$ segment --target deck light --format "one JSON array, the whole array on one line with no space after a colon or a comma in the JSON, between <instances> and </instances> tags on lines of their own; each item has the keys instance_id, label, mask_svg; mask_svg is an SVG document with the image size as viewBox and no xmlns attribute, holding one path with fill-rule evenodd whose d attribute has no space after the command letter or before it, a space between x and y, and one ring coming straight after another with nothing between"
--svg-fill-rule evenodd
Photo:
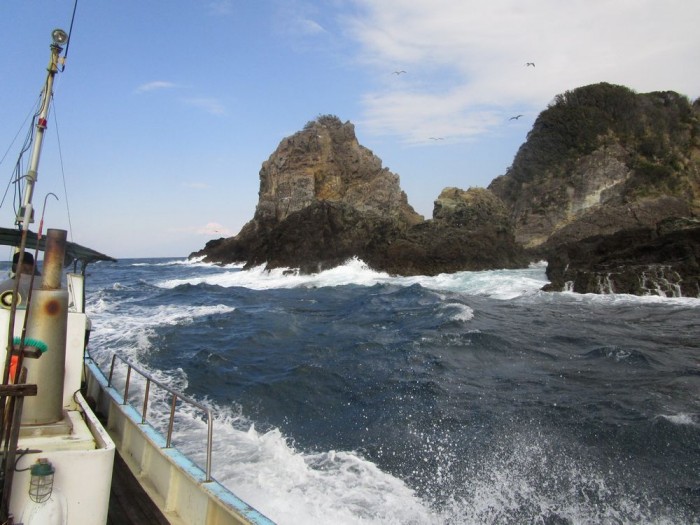
<instances>
[{"instance_id":1,"label":"deck light","mask_svg":"<svg viewBox=\"0 0 700 525\"><path fill-rule=\"evenodd\" d=\"M37 503L42 503L48 500L51 496L53 487L55 470L49 460L45 458L40 458L31 466L30 479L29 495L32 500Z\"/></svg>"}]
</instances>

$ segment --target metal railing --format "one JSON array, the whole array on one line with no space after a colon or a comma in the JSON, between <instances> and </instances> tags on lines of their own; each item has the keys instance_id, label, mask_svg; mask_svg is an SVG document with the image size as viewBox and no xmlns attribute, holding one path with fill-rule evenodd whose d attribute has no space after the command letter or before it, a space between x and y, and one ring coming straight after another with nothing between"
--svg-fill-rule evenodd
<instances>
[{"instance_id":1,"label":"metal railing","mask_svg":"<svg viewBox=\"0 0 700 525\"><path fill-rule=\"evenodd\" d=\"M127 373L124 387L123 398L123 405L129 404L128 399L132 370L141 375L146 381L143 404L141 415L141 425L146 423L151 382L152 383L169 393L172 397L170 409L169 421L166 438L166 448L170 448L171 445L177 401L180 400L189 404L206 413L207 423L208 426L207 435L206 468L206 482L211 481L211 473L213 433L213 419L210 409L195 401L185 396L168 386L155 379L147 372L120 356L114 354L112 358L108 379L108 387L114 388L112 384L112 380L116 359L118 359L127 365Z\"/></svg>"}]
</instances>

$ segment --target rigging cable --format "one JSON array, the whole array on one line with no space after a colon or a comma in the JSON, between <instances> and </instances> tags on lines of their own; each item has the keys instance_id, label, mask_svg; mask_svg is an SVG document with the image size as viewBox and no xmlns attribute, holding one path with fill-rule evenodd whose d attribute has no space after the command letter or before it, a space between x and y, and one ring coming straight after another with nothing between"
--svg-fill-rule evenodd
<instances>
[{"instance_id":1,"label":"rigging cable","mask_svg":"<svg viewBox=\"0 0 700 525\"><path fill-rule=\"evenodd\" d=\"M66 181L62 152L59 130L58 123L58 119L54 101L51 101L54 117L54 125L56 130L56 134L60 166L64 192L66 203L66 209L71 243L73 240L73 232L69 202Z\"/></svg>"},{"instance_id":2,"label":"rigging cable","mask_svg":"<svg viewBox=\"0 0 700 525\"><path fill-rule=\"evenodd\" d=\"M71 40L71 36L74 22L77 9L78 0L75 0L74 5L71 21L68 33L68 39L65 50L62 60L62 67L60 70L62 73L65 69L65 63L68 56L68 52Z\"/></svg>"},{"instance_id":3,"label":"rigging cable","mask_svg":"<svg viewBox=\"0 0 700 525\"><path fill-rule=\"evenodd\" d=\"M69 230L71 241L73 240L73 232L70 209L63 161L58 124L57 114L54 101L52 96L51 103L54 113L54 123L56 130L56 134L58 147L58 151L65 197L66 199L66 208ZM61 72L65 71L65 65L67 60L69 48L72 38L71 39L77 8L78 0L75 0L68 33L68 38L63 56L61 60L62 66L60 69Z\"/></svg>"},{"instance_id":4,"label":"rigging cable","mask_svg":"<svg viewBox=\"0 0 700 525\"><path fill-rule=\"evenodd\" d=\"M18 211L18 201L21 201L21 197L22 191L21 182L23 178L23 155L29 150L34 139L35 123L40 111L41 100L43 91L42 90L33 108L27 116L14 139L13 144L19 134L29 119L29 115L33 114L31 123L27 131L24 142L18 156L16 163L2 199L0 202L0 208L3 206L11 184L15 184L15 191L13 208L16 214Z\"/></svg>"},{"instance_id":5,"label":"rigging cable","mask_svg":"<svg viewBox=\"0 0 700 525\"><path fill-rule=\"evenodd\" d=\"M26 115L25 119L5 152L3 156L0 160L0 166L4 162L11 149L18 137L24 127L32 114L37 112L37 109L33 109ZM41 96L40 94L34 107L37 107L40 102Z\"/></svg>"}]
</instances>

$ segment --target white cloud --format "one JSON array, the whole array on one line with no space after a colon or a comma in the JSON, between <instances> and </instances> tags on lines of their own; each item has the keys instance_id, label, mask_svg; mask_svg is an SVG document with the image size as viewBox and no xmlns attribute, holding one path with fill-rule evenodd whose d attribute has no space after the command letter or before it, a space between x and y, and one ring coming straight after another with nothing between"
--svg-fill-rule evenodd
<instances>
[{"instance_id":1,"label":"white cloud","mask_svg":"<svg viewBox=\"0 0 700 525\"><path fill-rule=\"evenodd\" d=\"M174 83L166 81L153 81L141 85L136 88L135 93L141 93L164 89L170 89L178 86Z\"/></svg>"},{"instance_id":2,"label":"white cloud","mask_svg":"<svg viewBox=\"0 0 700 525\"><path fill-rule=\"evenodd\" d=\"M300 18L293 21L298 32L303 34L310 35L322 33L325 33L326 31L319 23L313 20L305 18Z\"/></svg>"},{"instance_id":3,"label":"white cloud","mask_svg":"<svg viewBox=\"0 0 700 525\"><path fill-rule=\"evenodd\" d=\"M196 98L190 98L182 99L184 103L197 108L214 115L226 115L226 110L223 104L218 99L207 97L198 97Z\"/></svg>"},{"instance_id":4,"label":"white cloud","mask_svg":"<svg viewBox=\"0 0 700 525\"><path fill-rule=\"evenodd\" d=\"M328 33L323 24L319 21L322 17L324 10L317 5L311 2L292 0L288 0L279 4L273 20L277 31L284 35L303 39L307 37L313 37Z\"/></svg>"},{"instance_id":5,"label":"white cloud","mask_svg":"<svg viewBox=\"0 0 700 525\"><path fill-rule=\"evenodd\" d=\"M700 15L700 2L642 0L625 2L617 0L531 0L502 0L490 2L478 0L415 0L409 3L402 0L358 0L354 3L360 8L346 23L346 28L361 47L361 61L379 73L376 87L363 97L363 121L371 133L397 135L407 142L422 142L426 136L449 135L461 140L488 132L514 114L522 113L534 117L559 93L584 85L603 81L627 86L635 91L674 90L693 98L700 95L700 34L695 27ZM407 70L408 74L397 76L388 73L397 69ZM525 67L526 62L534 62L536 67Z\"/></svg>"}]
</instances>

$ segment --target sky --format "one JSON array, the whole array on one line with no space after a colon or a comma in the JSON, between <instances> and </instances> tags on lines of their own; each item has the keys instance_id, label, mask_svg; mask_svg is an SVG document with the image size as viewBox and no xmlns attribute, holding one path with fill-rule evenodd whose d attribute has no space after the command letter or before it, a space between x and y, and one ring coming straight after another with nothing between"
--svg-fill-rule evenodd
<instances>
[{"instance_id":1,"label":"sky","mask_svg":"<svg viewBox=\"0 0 700 525\"><path fill-rule=\"evenodd\" d=\"M509 167L537 117L560 93L600 81L623 85L639 93L671 89L694 100L700 96L700 1L696 0L158 0L80 1L77 6L65 68L58 74L33 203L46 228L68 229L70 240L117 258L186 257L213 239L235 235L253 216L258 198L260 168L281 142L321 115L331 114L354 124L359 143L373 151L399 179L412 207L430 219L435 199L445 187L486 187ZM4 38L0 59L0 167L3 193L0 216L5 227L14 224L12 173L45 78L53 28L69 30L75 0L0 0L0 33Z\"/></svg>"}]
</instances>

